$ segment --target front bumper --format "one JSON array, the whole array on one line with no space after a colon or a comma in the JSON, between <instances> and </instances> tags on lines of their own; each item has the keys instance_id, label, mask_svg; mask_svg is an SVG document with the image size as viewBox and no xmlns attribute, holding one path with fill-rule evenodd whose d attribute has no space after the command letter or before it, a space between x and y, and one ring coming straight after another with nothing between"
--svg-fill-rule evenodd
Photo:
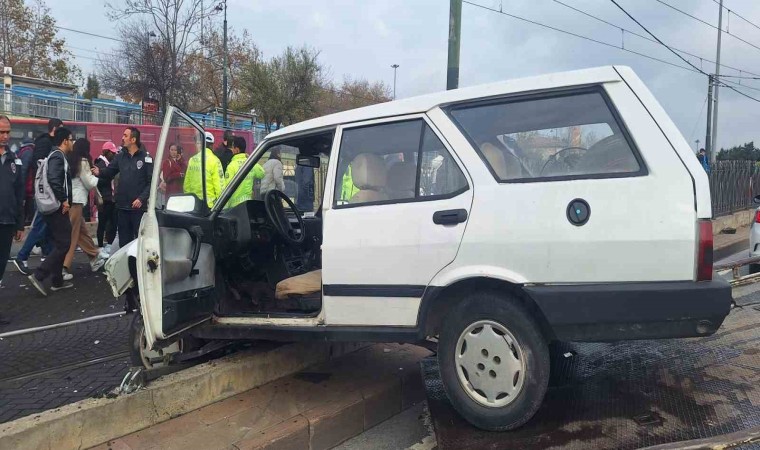
<instances>
[{"instance_id":1,"label":"front bumper","mask_svg":"<svg viewBox=\"0 0 760 450\"><path fill-rule=\"evenodd\" d=\"M540 308L558 340L567 341L607 341L641 339L674 338L704 336L714 334L730 311L733 302L731 288L726 280L717 279L709 282L692 282L620 283L581 285L526 286L525 290Z\"/></svg>"}]
</instances>

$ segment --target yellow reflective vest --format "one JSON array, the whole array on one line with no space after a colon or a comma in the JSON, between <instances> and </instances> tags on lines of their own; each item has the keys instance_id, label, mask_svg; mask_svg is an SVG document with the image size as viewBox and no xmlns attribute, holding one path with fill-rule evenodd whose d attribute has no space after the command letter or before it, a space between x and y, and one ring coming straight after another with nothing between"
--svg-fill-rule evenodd
<instances>
[{"instance_id":1,"label":"yellow reflective vest","mask_svg":"<svg viewBox=\"0 0 760 450\"><path fill-rule=\"evenodd\" d=\"M353 183L351 171L351 166L349 165L346 170L342 178L342 189L340 199L344 201L350 201L352 197L356 195L360 191Z\"/></svg>"},{"instance_id":2,"label":"yellow reflective vest","mask_svg":"<svg viewBox=\"0 0 760 450\"><path fill-rule=\"evenodd\" d=\"M233 207L248 200L252 199L254 180L264 178L264 170L262 166L257 163L251 171L246 176L225 205L225 209ZM247 160L247 155L243 153L239 153L233 156L227 167L224 178L223 188L226 188L227 186Z\"/></svg>"},{"instance_id":3,"label":"yellow reflective vest","mask_svg":"<svg viewBox=\"0 0 760 450\"><path fill-rule=\"evenodd\" d=\"M212 150L205 148L206 184L206 194L208 206L212 207L221 194L224 175L221 162L214 154ZM199 199L203 199L202 172L201 152L190 158L186 172L183 187L186 194L195 194Z\"/></svg>"}]
</instances>

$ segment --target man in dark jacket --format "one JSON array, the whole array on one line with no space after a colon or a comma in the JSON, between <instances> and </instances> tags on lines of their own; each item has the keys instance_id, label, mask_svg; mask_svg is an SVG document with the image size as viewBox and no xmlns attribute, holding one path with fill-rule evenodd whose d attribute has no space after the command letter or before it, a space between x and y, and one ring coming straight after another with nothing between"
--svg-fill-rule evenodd
<instances>
[{"instance_id":1,"label":"man in dark jacket","mask_svg":"<svg viewBox=\"0 0 760 450\"><path fill-rule=\"evenodd\" d=\"M62 127L56 130L53 139L53 148L48 158L47 179L52 192L60 204L59 210L42 216L47 225L53 249L45 260L29 278L30 282L42 295L47 296L43 283L46 278L51 277L51 290L56 291L73 287L72 283L63 280L62 270L65 257L69 249L71 241L71 224L68 214L72 200L72 186L70 172L66 157L73 149L74 136L69 129Z\"/></svg>"},{"instance_id":2,"label":"man in dark jacket","mask_svg":"<svg viewBox=\"0 0 760 450\"><path fill-rule=\"evenodd\" d=\"M214 153L220 161L222 165L222 173L225 173L227 167L232 159L233 155L231 148L233 143L234 135L231 130L226 130L223 136L223 140L222 144L215 149Z\"/></svg>"},{"instance_id":3,"label":"man in dark jacket","mask_svg":"<svg viewBox=\"0 0 760 450\"><path fill-rule=\"evenodd\" d=\"M7 116L2 115L0 119L0 261L4 262L0 266L0 286L1 284L13 239L20 240L23 234L23 203L24 185L21 173L21 166L8 146L11 128L11 123ZM0 317L0 325L4 325L9 323Z\"/></svg>"},{"instance_id":4,"label":"man in dark jacket","mask_svg":"<svg viewBox=\"0 0 760 450\"><path fill-rule=\"evenodd\" d=\"M118 228L119 244L121 248L136 238L142 217L147 208L150 192L153 167L153 159L141 146L139 130L133 126L124 130L122 141L123 150L118 153L106 168L102 169L96 166L92 170L93 174L103 179L110 180L119 173L120 179L115 196L115 201L118 212Z\"/></svg>"},{"instance_id":5,"label":"man in dark jacket","mask_svg":"<svg viewBox=\"0 0 760 450\"><path fill-rule=\"evenodd\" d=\"M51 248L49 236L45 222L40 214L35 214L32 221L32 225L26 240L13 261L19 272L27 276L31 273L28 266L27 261L32 250L37 245L41 245L44 254L49 254ZM28 170L28 176L32 177L32 183L35 176L39 161L44 160L50 153L53 146L53 136L57 129L61 128L64 125L60 119L55 118L48 121L48 133L41 134L35 141L32 156ZM32 197L31 202L35 203Z\"/></svg>"}]
</instances>

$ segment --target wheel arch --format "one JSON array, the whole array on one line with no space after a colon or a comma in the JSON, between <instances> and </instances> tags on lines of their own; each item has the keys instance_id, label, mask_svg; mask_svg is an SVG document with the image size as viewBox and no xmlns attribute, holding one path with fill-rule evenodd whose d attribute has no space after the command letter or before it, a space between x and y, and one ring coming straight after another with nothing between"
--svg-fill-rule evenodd
<instances>
[{"instance_id":1,"label":"wheel arch","mask_svg":"<svg viewBox=\"0 0 760 450\"><path fill-rule=\"evenodd\" d=\"M475 276L462 279L443 287L435 286L427 286L421 302L417 323L423 338L437 335L444 318L450 309L460 302L466 294L478 291L484 291L493 292L501 296L508 295L518 301L535 319L544 337L548 342L556 339L553 329L537 304L523 288L522 284L515 283L501 279L483 276Z\"/></svg>"}]
</instances>

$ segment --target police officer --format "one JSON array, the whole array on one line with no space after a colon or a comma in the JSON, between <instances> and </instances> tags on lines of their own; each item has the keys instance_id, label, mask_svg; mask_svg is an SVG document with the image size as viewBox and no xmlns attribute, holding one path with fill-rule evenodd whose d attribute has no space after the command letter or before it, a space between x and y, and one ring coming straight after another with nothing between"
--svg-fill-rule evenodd
<instances>
[{"instance_id":1,"label":"police officer","mask_svg":"<svg viewBox=\"0 0 760 450\"><path fill-rule=\"evenodd\" d=\"M21 175L21 161L16 159L8 144L10 138L11 122L7 116L1 115L0 120L0 262L0 285L1 285L12 243L14 237L18 242L23 236L23 217L24 181ZM0 315L0 325L8 324Z\"/></svg>"},{"instance_id":2,"label":"police officer","mask_svg":"<svg viewBox=\"0 0 760 450\"><path fill-rule=\"evenodd\" d=\"M207 131L204 138L206 146L205 151L205 164L206 172L205 176L206 182L205 190L208 207L212 207L220 195L223 187L224 171L221 163L210 148L214 142L214 136ZM183 185L184 192L187 194L193 194L202 201L204 192L202 178L202 154L199 150L194 156L189 159Z\"/></svg>"},{"instance_id":3,"label":"police officer","mask_svg":"<svg viewBox=\"0 0 760 450\"><path fill-rule=\"evenodd\" d=\"M115 201L118 212L118 229L119 245L123 246L136 238L142 217L147 208L147 204L150 193L153 164L153 160L141 144L139 130L133 126L124 130L122 141L123 150L118 153L106 168L102 169L96 167L92 168L92 173L102 179L110 180L118 174L120 181L115 196Z\"/></svg>"},{"instance_id":4,"label":"police officer","mask_svg":"<svg viewBox=\"0 0 760 450\"><path fill-rule=\"evenodd\" d=\"M224 208L231 208L252 198L254 179L263 179L265 173L263 168L260 164L256 163L251 171L247 175L235 191ZM233 156L225 172L224 183L225 188L245 163L247 159L246 151L246 142L244 138L240 136L233 137L232 151Z\"/></svg>"}]
</instances>

